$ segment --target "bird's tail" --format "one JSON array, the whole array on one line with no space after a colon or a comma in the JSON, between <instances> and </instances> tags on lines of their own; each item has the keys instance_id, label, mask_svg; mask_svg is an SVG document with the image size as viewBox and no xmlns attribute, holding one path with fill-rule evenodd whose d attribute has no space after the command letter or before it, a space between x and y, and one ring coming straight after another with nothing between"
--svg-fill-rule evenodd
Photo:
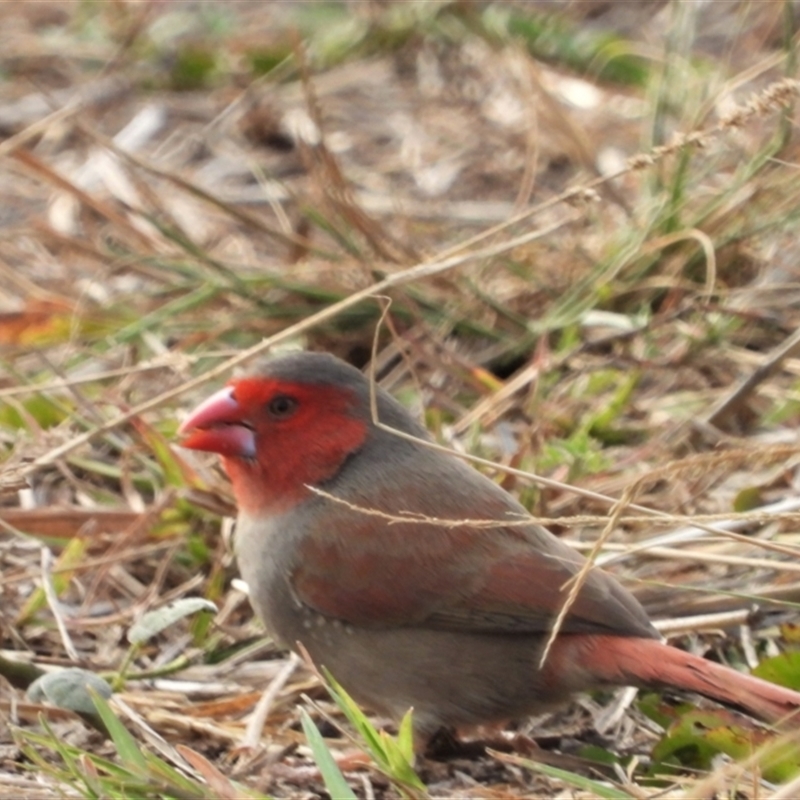
<instances>
[{"instance_id":1,"label":"bird's tail","mask_svg":"<svg viewBox=\"0 0 800 800\"><path fill-rule=\"evenodd\" d=\"M668 686L695 692L725 704L740 708L765 721L787 728L800 728L800 693L738 671L651 639L598 635L561 636L555 643L554 655L561 664L582 664L584 669L602 682L611 685L631 685L647 688Z\"/></svg>"}]
</instances>

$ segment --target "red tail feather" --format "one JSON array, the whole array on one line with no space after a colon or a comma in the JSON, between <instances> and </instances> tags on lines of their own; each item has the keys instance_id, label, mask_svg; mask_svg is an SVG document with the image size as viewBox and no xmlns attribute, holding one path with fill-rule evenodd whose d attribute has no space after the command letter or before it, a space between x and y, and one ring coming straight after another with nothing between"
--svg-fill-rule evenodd
<instances>
[{"instance_id":1,"label":"red tail feather","mask_svg":"<svg viewBox=\"0 0 800 800\"><path fill-rule=\"evenodd\" d=\"M557 640L553 653L555 661L552 667L572 672L575 680L581 680L584 671L610 685L632 685L642 687L669 686L694 692L726 704L738 707L765 721L787 727L800 726L800 693L737 671L654 640L597 635L582 636L565 636Z\"/></svg>"}]
</instances>

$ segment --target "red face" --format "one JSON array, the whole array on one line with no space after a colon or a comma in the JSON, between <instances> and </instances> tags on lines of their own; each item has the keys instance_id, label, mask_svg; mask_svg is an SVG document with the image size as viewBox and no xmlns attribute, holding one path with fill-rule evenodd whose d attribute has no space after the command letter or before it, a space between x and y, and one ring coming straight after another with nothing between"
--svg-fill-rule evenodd
<instances>
[{"instance_id":1,"label":"red face","mask_svg":"<svg viewBox=\"0 0 800 800\"><path fill-rule=\"evenodd\" d=\"M347 457L361 446L367 434L367 422L355 396L350 390L335 386L285 382L266 377L253 377L234 381L196 408L182 424L178 433L185 435L181 447L219 453L233 485L240 510L250 513L277 513L295 504L308 492L307 485L314 485L333 477Z\"/></svg>"}]
</instances>

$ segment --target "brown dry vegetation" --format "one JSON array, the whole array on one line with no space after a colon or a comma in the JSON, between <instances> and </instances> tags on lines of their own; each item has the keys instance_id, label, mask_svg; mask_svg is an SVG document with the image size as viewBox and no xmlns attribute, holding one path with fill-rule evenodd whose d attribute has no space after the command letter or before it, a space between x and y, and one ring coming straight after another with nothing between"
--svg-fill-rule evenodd
<instances>
[{"instance_id":1,"label":"brown dry vegetation","mask_svg":"<svg viewBox=\"0 0 800 800\"><path fill-rule=\"evenodd\" d=\"M586 551L603 535L602 562L632 588L676 643L744 669L758 665L778 680L800 686L795 611L800 595L797 525L800 283L796 232L799 199L793 3L231 2L52 2L0 3L0 675L0 797L235 797L249 791L296 797L323 796L299 717L307 708L335 754L353 747L335 726L354 731L313 674L266 641L235 578L229 545L231 497L214 460L175 448L179 417L249 356L288 345L324 349L366 366L447 444L551 482L496 470L492 474L558 533ZM622 693L580 698L569 709L518 726L542 746L533 758L565 771L546 774L481 750L417 764L431 796L510 797L605 796L791 797L800 765L796 745L698 699ZM35 674L76 665L108 678L117 690L111 705L134 739L112 729L111 740L67 710L24 694ZM183 618L132 650L125 635L144 613L186 596L211 599L219 612ZM388 769L346 775L359 797L425 794Z\"/></svg>"}]
</instances>

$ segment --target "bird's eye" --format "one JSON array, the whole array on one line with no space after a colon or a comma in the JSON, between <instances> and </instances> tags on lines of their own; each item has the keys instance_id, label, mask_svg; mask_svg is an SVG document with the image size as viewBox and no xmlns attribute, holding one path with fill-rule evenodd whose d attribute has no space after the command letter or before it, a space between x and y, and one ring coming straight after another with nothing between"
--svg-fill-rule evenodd
<instances>
[{"instance_id":1,"label":"bird's eye","mask_svg":"<svg viewBox=\"0 0 800 800\"><path fill-rule=\"evenodd\" d=\"M267 408L269 415L275 419L284 419L292 415L297 408L298 404L296 400L291 397L284 395L278 395L268 402Z\"/></svg>"}]
</instances>

